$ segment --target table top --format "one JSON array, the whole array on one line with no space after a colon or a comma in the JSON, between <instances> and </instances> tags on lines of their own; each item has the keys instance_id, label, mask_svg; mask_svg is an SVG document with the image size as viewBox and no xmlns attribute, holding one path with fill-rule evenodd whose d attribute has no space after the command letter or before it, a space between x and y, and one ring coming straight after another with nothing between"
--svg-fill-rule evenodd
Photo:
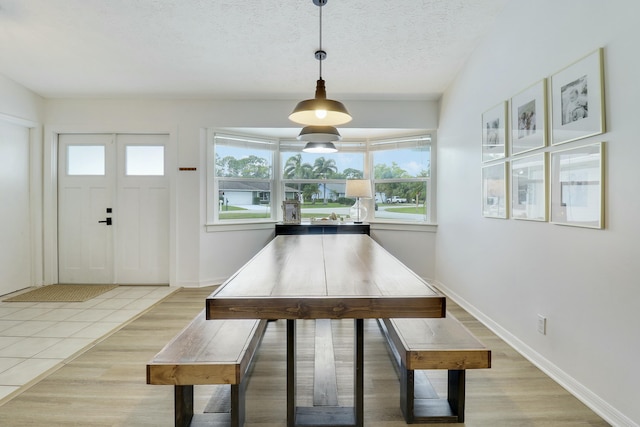
<instances>
[{"instance_id":1,"label":"table top","mask_svg":"<svg viewBox=\"0 0 640 427\"><path fill-rule=\"evenodd\" d=\"M429 285L367 235L287 235L277 236L252 259L210 295L206 301L207 318L306 319L444 317L446 312L445 297Z\"/></svg>"}]
</instances>

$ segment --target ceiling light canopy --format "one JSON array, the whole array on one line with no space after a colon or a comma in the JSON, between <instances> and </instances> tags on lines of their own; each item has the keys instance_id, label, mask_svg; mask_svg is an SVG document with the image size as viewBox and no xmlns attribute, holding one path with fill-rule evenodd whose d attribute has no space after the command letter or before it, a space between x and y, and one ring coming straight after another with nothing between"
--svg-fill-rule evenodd
<instances>
[{"instance_id":1,"label":"ceiling light canopy","mask_svg":"<svg viewBox=\"0 0 640 427\"><path fill-rule=\"evenodd\" d=\"M352 120L351 116L344 105L338 101L327 99L326 92L325 82L322 76L322 62L326 57L326 53L322 48L322 7L326 4L328 0L313 0L314 5L319 6L320 26L320 48L315 53L315 57L319 62L319 77L316 88L315 98L306 100L299 102L288 118L292 121L303 125L326 126L334 126L344 124Z\"/></svg>"}]
</instances>

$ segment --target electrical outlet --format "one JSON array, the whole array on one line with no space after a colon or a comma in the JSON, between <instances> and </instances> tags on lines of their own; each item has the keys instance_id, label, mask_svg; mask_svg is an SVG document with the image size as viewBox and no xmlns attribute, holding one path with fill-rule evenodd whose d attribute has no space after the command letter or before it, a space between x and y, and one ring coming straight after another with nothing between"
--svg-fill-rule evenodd
<instances>
[{"instance_id":1,"label":"electrical outlet","mask_svg":"<svg viewBox=\"0 0 640 427\"><path fill-rule=\"evenodd\" d=\"M546 326L547 320L545 316L538 314L537 328L539 333L546 335Z\"/></svg>"}]
</instances>

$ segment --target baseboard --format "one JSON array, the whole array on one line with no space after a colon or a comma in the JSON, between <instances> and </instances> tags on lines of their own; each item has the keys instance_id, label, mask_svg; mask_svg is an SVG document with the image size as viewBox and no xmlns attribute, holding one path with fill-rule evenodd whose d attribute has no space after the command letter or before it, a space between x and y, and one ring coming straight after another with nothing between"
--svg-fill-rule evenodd
<instances>
[{"instance_id":1,"label":"baseboard","mask_svg":"<svg viewBox=\"0 0 640 427\"><path fill-rule=\"evenodd\" d=\"M463 308L523 356L592 410L613 426L640 427L637 423L630 419L583 385L526 344L517 337L487 316L466 300L439 281L428 281L448 297Z\"/></svg>"}]
</instances>

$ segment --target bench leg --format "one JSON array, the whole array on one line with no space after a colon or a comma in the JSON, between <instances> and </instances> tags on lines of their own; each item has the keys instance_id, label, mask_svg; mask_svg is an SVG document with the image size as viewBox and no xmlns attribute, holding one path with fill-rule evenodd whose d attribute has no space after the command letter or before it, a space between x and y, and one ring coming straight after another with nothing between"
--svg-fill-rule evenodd
<instances>
[{"instance_id":1,"label":"bench leg","mask_svg":"<svg viewBox=\"0 0 640 427\"><path fill-rule=\"evenodd\" d=\"M363 417L364 419L364 323L363 319L354 319L354 326L355 328L354 333L355 345L354 352L354 415L356 427L364 427Z\"/></svg>"},{"instance_id":2,"label":"bench leg","mask_svg":"<svg viewBox=\"0 0 640 427\"><path fill-rule=\"evenodd\" d=\"M448 400L453 413L457 415L459 424L464 422L465 398L465 370L448 370Z\"/></svg>"},{"instance_id":3,"label":"bench leg","mask_svg":"<svg viewBox=\"0 0 640 427\"><path fill-rule=\"evenodd\" d=\"M241 384L236 385L232 384L231 387L231 427L243 427L245 420L245 401L246 385L247 381L242 380Z\"/></svg>"},{"instance_id":4,"label":"bench leg","mask_svg":"<svg viewBox=\"0 0 640 427\"><path fill-rule=\"evenodd\" d=\"M174 388L175 427L188 427L190 424L193 417L193 397L194 389L193 385L176 385Z\"/></svg>"},{"instance_id":5,"label":"bench leg","mask_svg":"<svg viewBox=\"0 0 640 427\"><path fill-rule=\"evenodd\" d=\"M401 362L400 377L400 406L406 423L410 424L414 423L414 404L415 390L414 386L415 380L415 375L413 370L408 370L404 364L404 362Z\"/></svg>"}]
</instances>

